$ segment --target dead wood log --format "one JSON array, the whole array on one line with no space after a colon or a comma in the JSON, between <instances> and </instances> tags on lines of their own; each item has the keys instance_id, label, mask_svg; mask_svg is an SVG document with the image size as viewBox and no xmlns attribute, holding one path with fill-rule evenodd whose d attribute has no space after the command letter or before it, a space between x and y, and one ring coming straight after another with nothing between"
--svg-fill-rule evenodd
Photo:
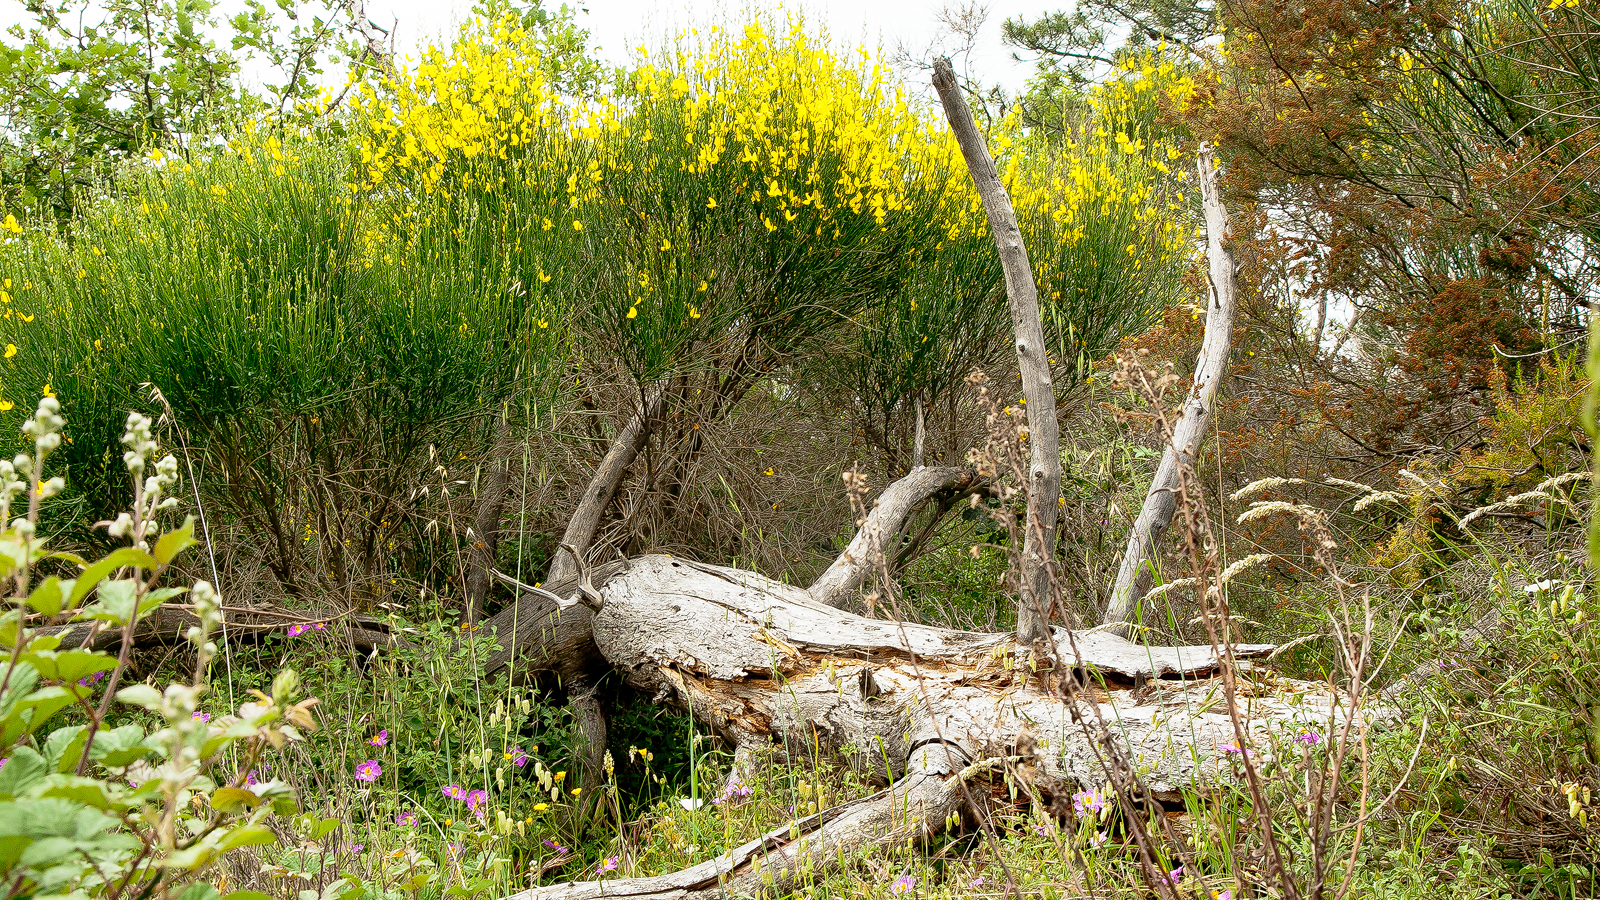
<instances>
[{"instance_id":1,"label":"dead wood log","mask_svg":"<svg viewBox=\"0 0 1600 900\"><path fill-rule=\"evenodd\" d=\"M976 474L970 469L952 467L917 468L886 488L862 522L849 545L808 589L812 597L828 606L841 607L857 596L861 587L875 570L916 509L929 498L944 491L964 489L973 483Z\"/></svg>"},{"instance_id":2,"label":"dead wood log","mask_svg":"<svg viewBox=\"0 0 1600 900\"><path fill-rule=\"evenodd\" d=\"M1219 386L1226 374L1236 310L1236 266L1231 250L1231 228L1221 195L1211 147L1202 146L1197 161L1207 233L1210 286L1205 333L1191 386L1140 512L1131 531L1104 619L1125 634L1136 615L1138 601L1149 591L1153 576L1153 564L1160 542L1176 513L1182 468L1192 467L1207 432Z\"/></svg>"},{"instance_id":3,"label":"dead wood log","mask_svg":"<svg viewBox=\"0 0 1600 900\"><path fill-rule=\"evenodd\" d=\"M1156 798L1176 801L1184 789L1229 770L1225 749L1237 740L1227 711L1215 702L1217 655L1210 647L1142 647L1109 632L1053 632L1054 655L1008 635L973 633L863 618L819 603L808 591L749 572L654 555L633 560L598 587L603 606L591 619L596 650L633 686L682 707L737 747L777 744L797 755L815 749L849 755L862 771L888 774L894 781L887 792L777 830L719 859L660 878L556 885L519 894L521 900L548 900L605 896L682 898L748 894L770 877L779 883L799 871L838 864L839 856L907 835L903 829L937 830L958 804L959 782L950 777L967 766L1028 753L1035 788L1047 795L1105 783L1097 737L1088 731L1095 705ZM1261 677L1249 684L1246 714L1252 735L1292 724L1326 726L1340 699L1327 686ZM1236 647L1238 658L1268 653L1270 645ZM1093 673L1086 687L1070 688L1081 672Z\"/></svg>"},{"instance_id":4,"label":"dead wood log","mask_svg":"<svg viewBox=\"0 0 1600 900\"><path fill-rule=\"evenodd\" d=\"M566 545L555 554L548 579L554 583L577 576L580 562L572 555L586 553L602 518L627 472L649 438L650 423L660 417L664 392L659 384L646 391L642 405L614 440L592 477L582 499L569 520L560 544Z\"/></svg>"},{"instance_id":5,"label":"dead wood log","mask_svg":"<svg viewBox=\"0 0 1600 900\"><path fill-rule=\"evenodd\" d=\"M1033 271L1014 210L946 56L934 61L933 82L982 202L1000 258L1014 331L1014 346L1025 398L1030 456L1017 626L1017 635L1027 641L1049 640L1047 612L1051 604L1051 557L1054 552L1062 476L1059 433L1052 377Z\"/></svg>"}]
</instances>

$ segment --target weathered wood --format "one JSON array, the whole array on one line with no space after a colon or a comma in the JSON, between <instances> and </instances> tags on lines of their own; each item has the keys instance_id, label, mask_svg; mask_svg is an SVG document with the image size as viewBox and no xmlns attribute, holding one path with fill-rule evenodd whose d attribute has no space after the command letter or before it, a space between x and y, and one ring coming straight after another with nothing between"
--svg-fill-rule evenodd
<instances>
[{"instance_id":1,"label":"weathered wood","mask_svg":"<svg viewBox=\"0 0 1600 900\"><path fill-rule=\"evenodd\" d=\"M1230 248L1231 228L1221 195L1211 147L1202 145L1197 160L1208 239L1208 258L1211 289L1204 338L1191 386L1140 513L1130 533L1105 616L1105 623L1118 625L1125 635L1137 613L1138 601L1149 591L1153 576L1153 565L1160 543L1175 515L1182 469L1192 468L1208 429L1216 395L1226 372L1236 311L1236 265Z\"/></svg>"},{"instance_id":2,"label":"weathered wood","mask_svg":"<svg viewBox=\"0 0 1600 900\"><path fill-rule=\"evenodd\" d=\"M592 477L582 499L570 518L560 543L563 547L555 555L548 578L552 582L563 581L578 575L578 561L573 556L573 551L581 554L587 552L600 521L627 472L648 440L650 423L660 417L664 392L659 384L647 391L640 408L616 437Z\"/></svg>"},{"instance_id":3,"label":"weathered wood","mask_svg":"<svg viewBox=\"0 0 1600 900\"><path fill-rule=\"evenodd\" d=\"M810 586L809 593L818 601L829 606L843 606L858 596L861 587L876 569L885 554L892 551L892 544L916 509L929 498L944 491L963 489L973 483L975 474L972 470L954 467L918 468L896 481L883 491L843 552Z\"/></svg>"},{"instance_id":4,"label":"weathered wood","mask_svg":"<svg viewBox=\"0 0 1600 900\"><path fill-rule=\"evenodd\" d=\"M960 755L941 744L918 749L908 775L883 792L777 827L756 839L712 859L679 871L656 877L577 882L536 888L510 896L507 900L597 900L602 897L635 900L701 900L781 894L808 876L815 877L838 866L848 857L876 847L903 845L907 840L937 833L960 804Z\"/></svg>"},{"instance_id":5,"label":"weathered wood","mask_svg":"<svg viewBox=\"0 0 1600 900\"><path fill-rule=\"evenodd\" d=\"M592 620L597 651L635 687L673 701L738 747L777 743L797 756L816 748L851 755L862 772L889 773L894 783L879 794L779 828L719 858L661 877L552 885L516 895L517 900L585 900L598 897L691 898L751 895L770 878L779 891L799 873L838 866L849 854L939 830L961 803L959 770L1024 753L1036 787L1048 794L1102 785L1107 780L1089 727L1095 703L1152 793L1175 801L1183 789L1231 770L1227 752L1237 738L1211 673L1220 663L1212 647L1142 647L1109 632L1053 632L1053 651L1001 634L972 633L864 618L827 606L803 589L752 573L655 555L634 560L599 586L603 606ZM1338 699L1327 686L1274 679L1250 685L1246 714L1253 735L1284 726L1326 727ZM1079 688L1063 685L1078 669L1097 674ZM1235 647L1237 658L1264 655L1270 645ZM1075 672L1057 671L1052 657Z\"/></svg>"},{"instance_id":6,"label":"weathered wood","mask_svg":"<svg viewBox=\"0 0 1600 900\"><path fill-rule=\"evenodd\" d=\"M1017 635L1027 641L1049 639L1047 615L1051 599L1049 555L1053 553L1061 488L1060 444L1053 383L1033 272L1013 207L957 82L948 57L935 60L933 82L983 204L1000 256L1014 330L1014 344L1025 398L1031 455Z\"/></svg>"}]
</instances>

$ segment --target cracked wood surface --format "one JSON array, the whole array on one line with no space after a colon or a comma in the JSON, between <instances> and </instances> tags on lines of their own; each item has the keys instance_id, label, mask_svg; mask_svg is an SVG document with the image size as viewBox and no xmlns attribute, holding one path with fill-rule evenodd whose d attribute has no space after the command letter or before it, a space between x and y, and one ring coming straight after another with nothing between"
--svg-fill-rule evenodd
<instances>
[{"instance_id":1,"label":"cracked wood surface","mask_svg":"<svg viewBox=\"0 0 1600 900\"><path fill-rule=\"evenodd\" d=\"M802 589L750 572L702 565L663 556L639 558L601 589L605 605L592 624L597 648L632 684L663 698L669 695L737 745L770 740L796 753L811 745L847 753L866 771L903 773L913 747L945 742L973 760L1009 755L1024 739L1037 747L1040 777L1065 789L1103 782L1092 742L1061 695L1062 674L1007 635L973 633L869 619L824 606ZM1141 647L1108 632L1059 632L1055 634L1060 657L1108 678L1090 691L1156 792L1173 792L1211 774L1234 735L1216 682L1207 675L1218 663L1211 647ZM1326 722L1334 696L1322 685L1283 681L1262 673L1248 690L1246 715L1258 729L1280 724ZM1235 650L1240 658L1264 654L1271 645L1248 645Z\"/></svg>"}]
</instances>

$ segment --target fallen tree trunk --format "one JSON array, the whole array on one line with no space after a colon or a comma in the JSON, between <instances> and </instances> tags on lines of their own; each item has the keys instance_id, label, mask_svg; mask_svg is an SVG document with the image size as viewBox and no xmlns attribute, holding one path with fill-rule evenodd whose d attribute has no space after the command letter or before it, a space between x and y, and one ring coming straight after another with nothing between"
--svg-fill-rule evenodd
<instances>
[{"instance_id":1,"label":"fallen tree trunk","mask_svg":"<svg viewBox=\"0 0 1600 900\"><path fill-rule=\"evenodd\" d=\"M940 829L960 803L960 779L975 766L1020 755L1043 797L1103 784L1108 779L1100 759L1103 735L1093 734L1094 704L1154 798L1177 803L1184 789L1230 770L1225 749L1237 741L1227 710L1215 701L1217 656L1211 647L1142 647L1108 632L1053 632L1054 648L1019 644L1013 635L972 633L864 618L821 604L806 590L748 572L655 555L635 559L603 582L595 578L602 608L591 617L594 648L632 686L683 708L740 750L775 745L796 756L818 751L850 755L861 771L888 774L892 786L878 795L781 828L717 859L659 878L554 885L519 894L521 900L573 900L591 897L686 898L750 894L758 886L781 887L857 851ZM1253 734L1292 723L1325 727L1339 699L1324 685L1278 681L1257 686L1245 711ZM1265 654L1271 646L1235 647L1236 658Z\"/></svg>"}]
</instances>

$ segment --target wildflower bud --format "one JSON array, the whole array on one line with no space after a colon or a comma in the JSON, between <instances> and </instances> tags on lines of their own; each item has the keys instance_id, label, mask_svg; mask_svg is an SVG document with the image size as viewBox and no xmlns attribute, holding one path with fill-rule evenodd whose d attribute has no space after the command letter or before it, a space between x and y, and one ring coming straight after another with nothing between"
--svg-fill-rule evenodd
<instances>
[{"instance_id":1,"label":"wildflower bud","mask_svg":"<svg viewBox=\"0 0 1600 900\"><path fill-rule=\"evenodd\" d=\"M17 518L11 524L11 528L21 537L25 539L32 537L35 531L35 527L33 523L24 518Z\"/></svg>"},{"instance_id":2,"label":"wildflower bud","mask_svg":"<svg viewBox=\"0 0 1600 900\"><path fill-rule=\"evenodd\" d=\"M63 477L58 476L52 478L40 485L39 492L41 498L48 498L59 494L64 490L65 484Z\"/></svg>"},{"instance_id":3,"label":"wildflower bud","mask_svg":"<svg viewBox=\"0 0 1600 900\"><path fill-rule=\"evenodd\" d=\"M12 466L16 474L25 477L31 473L32 469L32 458L25 454L17 454L12 461Z\"/></svg>"},{"instance_id":4,"label":"wildflower bud","mask_svg":"<svg viewBox=\"0 0 1600 900\"><path fill-rule=\"evenodd\" d=\"M132 527L132 521L131 516L125 512L120 514L108 527L108 532L111 536L120 538L128 535Z\"/></svg>"},{"instance_id":5,"label":"wildflower bud","mask_svg":"<svg viewBox=\"0 0 1600 900\"><path fill-rule=\"evenodd\" d=\"M271 695L275 704L284 705L290 702L298 691L300 686L300 681L296 672L292 669L284 669L275 677L272 686Z\"/></svg>"}]
</instances>

